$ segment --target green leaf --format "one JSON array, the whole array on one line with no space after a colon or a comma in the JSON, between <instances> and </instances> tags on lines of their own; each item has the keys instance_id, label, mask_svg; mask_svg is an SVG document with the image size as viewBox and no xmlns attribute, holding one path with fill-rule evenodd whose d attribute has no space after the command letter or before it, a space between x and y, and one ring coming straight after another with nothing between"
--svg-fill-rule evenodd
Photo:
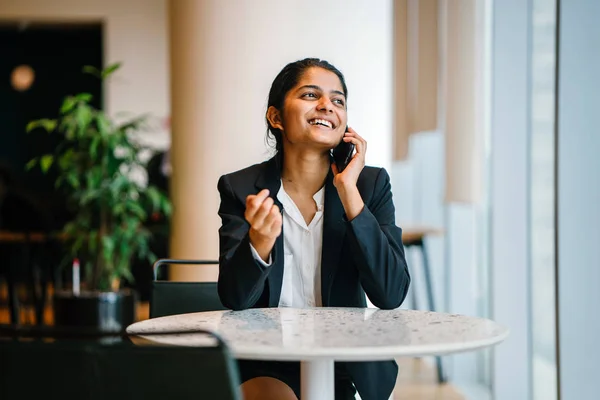
<instances>
[{"instance_id":1,"label":"green leaf","mask_svg":"<svg viewBox=\"0 0 600 400\"><path fill-rule=\"evenodd\" d=\"M30 121L26 126L26 133L29 133L40 126L40 122L38 121Z\"/></svg>"},{"instance_id":2,"label":"green leaf","mask_svg":"<svg viewBox=\"0 0 600 400\"><path fill-rule=\"evenodd\" d=\"M92 140L90 147L90 154L93 160L94 159L95 160L97 156L98 152L98 148L101 141L101 137L99 136L94 136L94 137Z\"/></svg>"},{"instance_id":3,"label":"green leaf","mask_svg":"<svg viewBox=\"0 0 600 400\"><path fill-rule=\"evenodd\" d=\"M61 114L65 114L69 112L75 107L77 103L77 99L73 96L69 96L64 100L60 110Z\"/></svg>"},{"instance_id":4,"label":"green leaf","mask_svg":"<svg viewBox=\"0 0 600 400\"><path fill-rule=\"evenodd\" d=\"M125 267L119 270L120 273L127 281L131 283L135 280L130 270ZM126 265L130 264L129 263L128 261L129 260L125 261Z\"/></svg>"},{"instance_id":5,"label":"green leaf","mask_svg":"<svg viewBox=\"0 0 600 400\"><path fill-rule=\"evenodd\" d=\"M43 155L40 160L40 164L42 172L46 173L52 165L54 161L54 156L52 155Z\"/></svg>"},{"instance_id":6,"label":"green leaf","mask_svg":"<svg viewBox=\"0 0 600 400\"><path fill-rule=\"evenodd\" d=\"M145 258L148 256L149 252L149 247L147 241L147 239L141 238L137 240L137 248L138 246L137 256L140 258Z\"/></svg>"},{"instance_id":7,"label":"green leaf","mask_svg":"<svg viewBox=\"0 0 600 400\"><path fill-rule=\"evenodd\" d=\"M66 178L69 184L70 184L72 188L77 189L80 187L80 183L78 178L76 172L71 172L67 174L67 178Z\"/></svg>"},{"instance_id":8,"label":"green leaf","mask_svg":"<svg viewBox=\"0 0 600 400\"><path fill-rule=\"evenodd\" d=\"M49 133L53 132L56 128L57 124L57 121L52 119L41 119L29 122L26 126L26 133L29 133L35 129L41 127L43 128Z\"/></svg>"},{"instance_id":9,"label":"green leaf","mask_svg":"<svg viewBox=\"0 0 600 400\"><path fill-rule=\"evenodd\" d=\"M128 264L131 257L132 248L131 237L126 237L125 240L121 239L120 246L119 245L120 259L121 257L120 263L120 267L126 267ZM129 236L131 235L126 235Z\"/></svg>"},{"instance_id":10,"label":"green leaf","mask_svg":"<svg viewBox=\"0 0 600 400\"><path fill-rule=\"evenodd\" d=\"M75 97L78 102L89 103L92 99L93 98L92 94L88 93L79 93L81 94L77 94Z\"/></svg>"},{"instance_id":11,"label":"green leaf","mask_svg":"<svg viewBox=\"0 0 600 400\"><path fill-rule=\"evenodd\" d=\"M84 206L89 203L95 200L98 200L100 192L96 190L88 190L84 192L83 192L79 201L79 206Z\"/></svg>"},{"instance_id":12,"label":"green leaf","mask_svg":"<svg viewBox=\"0 0 600 400\"><path fill-rule=\"evenodd\" d=\"M105 157L103 161L106 167L106 171L107 175L112 177L116 175L121 176L125 176L120 169L122 164L123 164L123 160L119 159L120 158L115 157L114 152L108 152Z\"/></svg>"},{"instance_id":13,"label":"green leaf","mask_svg":"<svg viewBox=\"0 0 600 400\"><path fill-rule=\"evenodd\" d=\"M145 211L141 206L139 203L132 201L128 201L127 204L127 208L139 218L139 219L144 220L148 217Z\"/></svg>"},{"instance_id":14,"label":"green leaf","mask_svg":"<svg viewBox=\"0 0 600 400\"><path fill-rule=\"evenodd\" d=\"M63 154L59 156L58 160L58 164L61 169L64 170L69 170L76 167L75 160L75 156L76 154L73 148L68 148L70 149L65 150Z\"/></svg>"},{"instance_id":15,"label":"green leaf","mask_svg":"<svg viewBox=\"0 0 600 400\"><path fill-rule=\"evenodd\" d=\"M25 167L26 170L30 170L37 165L38 161L39 161L37 157L35 158L34 158L27 163Z\"/></svg>"},{"instance_id":16,"label":"green leaf","mask_svg":"<svg viewBox=\"0 0 600 400\"><path fill-rule=\"evenodd\" d=\"M45 119L43 120L42 121L42 125L45 130L49 133L53 132L56 128L57 124L57 120Z\"/></svg>"},{"instance_id":17,"label":"green leaf","mask_svg":"<svg viewBox=\"0 0 600 400\"><path fill-rule=\"evenodd\" d=\"M167 216L171 216L172 214L172 206L169 200L164 195L163 197L161 206L163 213Z\"/></svg>"},{"instance_id":18,"label":"green leaf","mask_svg":"<svg viewBox=\"0 0 600 400\"><path fill-rule=\"evenodd\" d=\"M103 172L101 166L95 166L88 170L85 176L86 180L87 188L90 189L100 189L103 183L103 175L102 177Z\"/></svg>"},{"instance_id":19,"label":"green leaf","mask_svg":"<svg viewBox=\"0 0 600 400\"><path fill-rule=\"evenodd\" d=\"M155 212L159 210L161 205L161 195L157 189L155 188L157 187L150 186L149 188L148 186L146 193L150 199L150 200L152 204L153 211Z\"/></svg>"},{"instance_id":20,"label":"green leaf","mask_svg":"<svg viewBox=\"0 0 600 400\"><path fill-rule=\"evenodd\" d=\"M121 63L119 62L118 62L111 65L106 68L101 72L101 76L103 79L109 76L121 67Z\"/></svg>"},{"instance_id":21,"label":"green leaf","mask_svg":"<svg viewBox=\"0 0 600 400\"><path fill-rule=\"evenodd\" d=\"M125 204L121 202L117 202L112 209L112 213L114 216L118 216L124 213L126 209Z\"/></svg>"},{"instance_id":22,"label":"green leaf","mask_svg":"<svg viewBox=\"0 0 600 400\"><path fill-rule=\"evenodd\" d=\"M104 236L102 237L103 255L105 260L112 260L115 248L115 242L112 236Z\"/></svg>"},{"instance_id":23,"label":"green leaf","mask_svg":"<svg viewBox=\"0 0 600 400\"><path fill-rule=\"evenodd\" d=\"M83 67L83 72L89 74L93 75L99 78L103 77L102 76L101 71L97 68L93 66L87 65Z\"/></svg>"},{"instance_id":24,"label":"green leaf","mask_svg":"<svg viewBox=\"0 0 600 400\"><path fill-rule=\"evenodd\" d=\"M84 136L92 120L92 112L89 106L84 104L80 104L76 111L76 119L78 126L78 135L80 138Z\"/></svg>"},{"instance_id":25,"label":"green leaf","mask_svg":"<svg viewBox=\"0 0 600 400\"><path fill-rule=\"evenodd\" d=\"M147 122L149 115L145 114L140 116L139 116L128 121L118 126L116 130L121 131L125 134L128 130L138 130L142 128Z\"/></svg>"},{"instance_id":26,"label":"green leaf","mask_svg":"<svg viewBox=\"0 0 600 400\"><path fill-rule=\"evenodd\" d=\"M107 117L102 113L97 113L96 118L99 134L103 136L108 136L111 132L111 124Z\"/></svg>"},{"instance_id":27,"label":"green leaf","mask_svg":"<svg viewBox=\"0 0 600 400\"><path fill-rule=\"evenodd\" d=\"M121 193L125 192L130 183L127 176L123 174L121 174L116 177L109 185L111 193L111 194L114 198L118 198Z\"/></svg>"},{"instance_id":28,"label":"green leaf","mask_svg":"<svg viewBox=\"0 0 600 400\"><path fill-rule=\"evenodd\" d=\"M157 258L157 256L152 252L148 252L145 257L150 264L154 264L156 262Z\"/></svg>"},{"instance_id":29,"label":"green leaf","mask_svg":"<svg viewBox=\"0 0 600 400\"><path fill-rule=\"evenodd\" d=\"M70 115L68 115L63 118L60 125L60 129L65 132L65 136L68 140L72 140L75 138L76 128L77 128L76 124L76 120Z\"/></svg>"}]
</instances>

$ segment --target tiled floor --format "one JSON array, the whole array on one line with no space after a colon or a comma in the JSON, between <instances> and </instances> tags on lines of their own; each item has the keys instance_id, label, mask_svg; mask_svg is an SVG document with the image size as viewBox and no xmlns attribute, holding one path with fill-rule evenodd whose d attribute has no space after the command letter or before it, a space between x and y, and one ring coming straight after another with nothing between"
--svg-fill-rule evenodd
<instances>
[{"instance_id":1,"label":"tiled floor","mask_svg":"<svg viewBox=\"0 0 600 400\"><path fill-rule=\"evenodd\" d=\"M395 400L465 400L464 396L459 393L456 388L449 384L439 385L436 380L435 368L431 364L420 359L406 358L397 359L399 366L399 374L393 398ZM142 303L138 306L137 315L139 320L147 319L149 310L148 303ZM0 323L9 323L9 313L6 305L0 305ZM46 324L51 324L53 321L51 309L47 307L44 318ZM22 322L32 321L32 315L30 311L23 311L21 315ZM0 298L5 299L5 293L0 284Z\"/></svg>"}]
</instances>

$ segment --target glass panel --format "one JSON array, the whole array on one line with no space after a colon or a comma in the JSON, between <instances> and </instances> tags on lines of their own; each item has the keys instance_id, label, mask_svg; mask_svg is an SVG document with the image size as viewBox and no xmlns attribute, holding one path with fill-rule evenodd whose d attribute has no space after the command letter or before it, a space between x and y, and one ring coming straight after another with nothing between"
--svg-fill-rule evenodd
<instances>
[{"instance_id":1,"label":"glass panel","mask_svg":"<svg viewBox=\"0 0 600 400\"><path fill-rule=\"evenodd\" d=\"M533 0L532 49L531 76L531 154L530 179L531 183L530 206L531 283L533 370L533 399L550 400L557 399L556 373L555 296L555 221L554 217L555 203L555 141L554 136L555 114L556 34L556 0Z\"/></svg>"}]
</instances>

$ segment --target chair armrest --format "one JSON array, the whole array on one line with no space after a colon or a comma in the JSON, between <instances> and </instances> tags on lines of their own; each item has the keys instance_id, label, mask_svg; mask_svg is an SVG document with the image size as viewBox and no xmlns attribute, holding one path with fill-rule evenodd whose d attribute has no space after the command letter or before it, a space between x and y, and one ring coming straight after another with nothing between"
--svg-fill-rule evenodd
<instances>
[{"instance_id":1,"label":"chair armrest","mask_svg":"<svg viewBox=\"0 0 600 400\"><path fill-rule=\"evenodd\" d=\"M219 263L218 261L210 260L195 260L173 259L159 259L154 263L153 268L153 280L157 281L158 273L158 268L162 265L168 264L189 265L218 265Z\"/></svg>"}]
</instances>

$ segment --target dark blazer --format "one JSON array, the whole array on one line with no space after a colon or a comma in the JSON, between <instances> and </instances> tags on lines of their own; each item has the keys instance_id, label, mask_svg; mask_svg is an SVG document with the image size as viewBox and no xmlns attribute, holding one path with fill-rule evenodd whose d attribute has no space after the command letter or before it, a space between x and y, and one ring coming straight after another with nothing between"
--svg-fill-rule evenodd
<instances>
[{"instance_id":1,"label":"dark blazer","mask_svg":"<svg viewBox=\"0 0 600 400\"><path fill-rule=\"evenodd\" d=\"M333 175L331 171L326 179L321 274L323 307L366 307L365 292L374 305L382 309L391 309L399 307L405 298L410 282L410 278L405 258L401 229L395 225L395 209L393 203L389 176L383 168L365 167L356 183L365 205L363 211L351 221L347 221L341 201L333 184ZM272 263L267 269L254 259L250 249L248 232L250 227L244 217L246 197L266 188L277 205L283 207L276 197L280 187L281 174L275 157L268 161L221 177L217 185L222 200L218 211L223 223L219 231L220 245L218 292L224 306L236 310L278 306L281 292L283 273L283 233L277 238L272 254ZM388 399L396 382L397 366L394 361L378 362L348 362L344 363L361 397L366 400L377 399Z\"/></svg>"}]
</instances>

